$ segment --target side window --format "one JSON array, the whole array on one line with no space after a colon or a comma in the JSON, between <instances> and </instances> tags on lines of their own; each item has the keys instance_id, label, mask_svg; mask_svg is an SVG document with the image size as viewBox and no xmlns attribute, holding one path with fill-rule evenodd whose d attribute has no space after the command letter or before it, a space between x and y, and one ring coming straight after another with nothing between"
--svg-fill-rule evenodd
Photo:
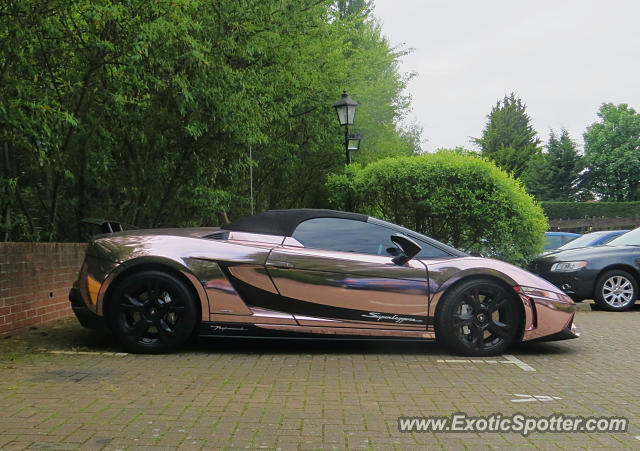
<instances>
[{"instance_id":1,"label":"side window","mask_svg":"<svg viewBox=\"0 0 640 451\"><path fill-rule=\"evenodd\" d=\"M314 218L306 221L298 225L292 236L304 246L310 248L388 256L396 255L397 249L389 237L396 232L392 229L371 223L346 219L334 218ZM416 240L423 249L418 255L419 258L430 258L448 256L446 253L422 241Z\"/></svg>"},{"instance_id":2,"label":"side window","mask_svg":"<svg viewBox=\"0 0 640 451\"><path fill-rule=\"evenodd\" d=\"M451 257L450 254L436 247L424 242L420 240L414 239L423 249L416 255L416 258L421 259L438 258L442 258Z\"/></svg>"},{"instance_id":3,"label":"side window","mask_svg":"<svg viewBox=\"0 0 640 451\"><path fill-rule=\"evenodd\" d=\"M298 226L292 236L304 246L311 248L380 255L389 255L385 250L390 247L396 248L389 238L393 232L389 229L365 222L338 218L316 218L305 221Z\"/></svg>"}]
</instances>

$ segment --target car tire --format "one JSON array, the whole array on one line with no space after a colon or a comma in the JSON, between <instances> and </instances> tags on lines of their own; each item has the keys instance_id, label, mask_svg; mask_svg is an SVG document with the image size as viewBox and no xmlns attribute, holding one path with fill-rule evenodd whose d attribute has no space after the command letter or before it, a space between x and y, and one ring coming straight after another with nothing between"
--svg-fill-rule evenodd
<instances>
[{"instance_id":1,"label":"car tire","mask_svg":"<svg viewBox=\"0 0 640 451\"><path fill-rule=\"evenodd\" d=\"M604 272L598 279L595 286L594 300L600 308L610 311L622 311L630 309L635 303L638 297L638 286L634 277L626 271L617 269Z\"/></svg>"},{"instance_id":2,"label":"car tire","mask_svg":"<svg viewBox=\"0 0 640 451\"><path fill-rule=\"evenodd\" d=\"M169 352L178 348L193 336L198 320L198 309L194 296L191 291L180 279L163 271L151 270L143 270L127 277L115 287L108 306L108 319L110 327L124 348L131 352L156 354Z\"/></svg>"},{"instance_id":3,"label":"car tire","mask_svg":"<svg viewBox=\"0 0 640 451\"><path fill-rule=\"evenodd\" d=\"M436 339L439 343L455 353L470 356L486 356L500 354L514 342L520 329L522 320L522 312L515 294L499 283L490 279L480 278L473 278L465 281L449 289L441 299L435 321Z\"/></svg>"}]
</instances>

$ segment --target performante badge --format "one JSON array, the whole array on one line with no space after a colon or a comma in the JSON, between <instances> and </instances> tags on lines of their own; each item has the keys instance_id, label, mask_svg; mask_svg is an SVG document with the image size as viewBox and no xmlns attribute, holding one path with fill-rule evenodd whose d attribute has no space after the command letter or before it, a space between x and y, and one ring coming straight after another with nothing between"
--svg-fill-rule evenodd
<instances>
[{"instance_id":1,"label":"performante badge","mask_svg":"<svg viewBox=\"0 0 640 451\"><path fill-rule=\"evenodd\" d=\"M211 331L247 331L248 329L244 327L232 327L217 325L213 325L215 326L211 326Z\"/></svg>"}]
</instances>

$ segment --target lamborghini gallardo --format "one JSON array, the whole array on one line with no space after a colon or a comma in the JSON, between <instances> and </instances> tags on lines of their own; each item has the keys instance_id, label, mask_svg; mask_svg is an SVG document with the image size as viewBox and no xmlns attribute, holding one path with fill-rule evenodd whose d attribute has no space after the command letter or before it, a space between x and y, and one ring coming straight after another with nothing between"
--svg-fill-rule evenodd
<instances>
[{"instance_id":1,"label":"lamborghini gallardo","mask_svg":"<svg viewBox=\"0 0 640 451\"><path fill-rule=\"evenodd\" d=\"M271 210L216 228L159 229L120 231L97 236L90 242L76 283L69 294L72 307L82 326L110 329L126 350L142 353L161 353L174 351L194 336L341 338L339 339L436 340L455 353L477 356L496 355L518 341L573 339L580 336L573 322L575 305L570 298L550 282L505 262L470 255L409 229L362 214L318 209Z\"/></svg>"}]
</instances>

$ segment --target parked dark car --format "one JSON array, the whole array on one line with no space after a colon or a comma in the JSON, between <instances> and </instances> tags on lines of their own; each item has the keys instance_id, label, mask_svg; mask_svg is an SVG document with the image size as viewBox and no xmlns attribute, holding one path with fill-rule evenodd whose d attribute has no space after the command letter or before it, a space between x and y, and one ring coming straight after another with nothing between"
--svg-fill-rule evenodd
<instances>
[{"instance_id":1,"label":"parked dark car","mask_svg":"<svg viewBox=\"0 0 640 451\"><path fill-rule=\"evenodd\" d=\"M576 301L581 301L585 299L593 299L601 307L606 310L617 311L631 309L638 297L638 284L640 280L640 227L615 238L605 245L601 246L572 249L551 253L537 258L531 263L530 270L546 279L564 291Z\"/></svg>"},{"instance_id":2,"label":"parked dark car","mask_svg":"<svg viewBox=\"0 0 640 451\"><path fill-rule=\"evenodd\" d=\"M193 336L360 338L403 339L436 339L456 352L472 355L488 355L503 352L510 344L518 341L567 339L579 336L573 321L575 305L569 297L547 281L524 270L501 261L471 256L419 233L364 215L333 210L272 210L217 228L139 230L102 235L89 244L77 283L70 294L73 309L81 323L88 327L108 326L126 349L136 352L164 352L176 349Z\"/></svg>"},{"instance_id":3,"label":"parked dark car","mask_svg":"<svg viewBox=\"0 0 640 451\"><path fill-rule=\"evenodd\" d=\"M544 251L550 251L556 249L565 244L580 236L580 234L567 232L545 232L545 238Z\"/></svg>"},{"instance_id":4,"label":"parked dark car","mask_svg":"<svg viewBox=\"0 0 640 451\"><path fill-rule=\"evenodd\" d=\"M610 230L606 231L599 231L587 233L579 236L571 240L570 241L554 250L548 252L554 252L585 247L598 246L606 244L615 238L629 231L630 230Z\"/></svg>"}]
</instances>

